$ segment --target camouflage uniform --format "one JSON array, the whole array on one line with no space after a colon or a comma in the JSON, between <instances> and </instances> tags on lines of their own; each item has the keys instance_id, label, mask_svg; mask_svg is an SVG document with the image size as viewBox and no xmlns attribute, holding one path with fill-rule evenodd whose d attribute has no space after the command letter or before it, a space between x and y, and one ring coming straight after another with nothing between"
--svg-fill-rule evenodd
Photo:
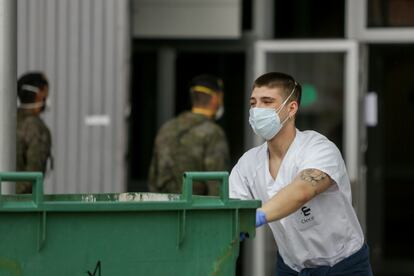
<instances>
[{"instance_id":1,"label":"camouflage uniform","mask_svg":"<svg viewBox=\"0 0 414 276\"><path fill-rule=\"evenodd\" d=\"M227 142L223 129L205 116L188 112L184 112L177 117L169 121L163 125L157 135L155 142L153 155L149 173L149 190L152 192L181 193L183 174L186 171L227 171L229 168L229 151ZM193 193L201 195L218 195L218 187L216 183L210 183L194 182Z\"/></svg>"},{"instance_id":2,"label":"camouflage uniform","mask_svg":"<svg viewBox=\"0 0 414 276\"><path fill-rule=\"evenodd\" d=\"M35 171L45 173L46 171L47 161L51 155L51 135L48 128L40 117L33 115L28 111L19 109L17 116L17 152L16 165L17 171ZM30 183L21 182L16 184L16 193L31 193L32 188Z\"/></svg>"}]
</instances>

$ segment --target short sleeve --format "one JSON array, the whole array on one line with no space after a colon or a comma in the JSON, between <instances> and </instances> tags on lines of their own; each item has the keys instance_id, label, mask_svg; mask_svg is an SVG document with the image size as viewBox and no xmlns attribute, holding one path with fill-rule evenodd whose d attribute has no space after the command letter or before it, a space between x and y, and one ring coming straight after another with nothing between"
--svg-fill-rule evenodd
<instances>
[{"instance_id":1,"label":"short sleeve","mask_svg":"<svg viewBox=\"0 0 414 276\"><path fill-rule=\"evenodd\" d=\"M344 162L341 154L335 144L328 140L329 139L324 138L313 142L306 146L301 154L300 159L298 166L298 172L302 171L306 169L316 169L321 171L329 175L337 184L337 185L341 185L340 179L346 172Z\"/></svg>"},{"instance_id":2,"label":"short sleeve","mask_svg":"<svg viewBox=\"0 0 414 276\"><path fill-rule=\"evenodd\" d=\"M230 175L229 182L229 192L230 198L243 199L254 199L250 191L249 193L248 181L246 177L243 177L240 164L238 162L233 168Z\"/></svg>"}]
</instances>

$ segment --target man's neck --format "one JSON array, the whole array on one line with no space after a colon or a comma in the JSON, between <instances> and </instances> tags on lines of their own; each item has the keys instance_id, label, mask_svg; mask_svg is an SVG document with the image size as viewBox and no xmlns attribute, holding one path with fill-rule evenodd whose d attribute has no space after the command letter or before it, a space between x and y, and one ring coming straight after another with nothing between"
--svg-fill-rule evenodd
<instances>
[{"instance_id":1,"label":"man's neck","mask_svg":"<svg viewBox=\"0 0 414 276\"><path fill-rule=\"evenodd\" d=\"M296 129L294 123L295 122L290 122L286 124L274 138L267 142L268 145L269 155L270 158L282 159L285 155L294 139L296 135Z\"/></svg>"},{"instance_id":2,"label":"man's neck","mask_svg":"<svg viewBox=\"0 0 414 276\"><path fill-rule=\"evenodd\" d=\"M38 112L34 109L28 109L18 108L18 112L21 114L28 115L37 116L41 113L39 112Z\"/></svg>"},{"instance_id":3,"label":"man's neck","mask_svg":"<svg viewBox=\"0 0 414 276\"><path fill-rule=\"evenodd\" d=\"M213 118L214 114L214 111L210 110L212 109L201 107L193 107L192 109L192 113L197 114L199 114L205 116L210 119Z\"/></svg>"}]
</instances>

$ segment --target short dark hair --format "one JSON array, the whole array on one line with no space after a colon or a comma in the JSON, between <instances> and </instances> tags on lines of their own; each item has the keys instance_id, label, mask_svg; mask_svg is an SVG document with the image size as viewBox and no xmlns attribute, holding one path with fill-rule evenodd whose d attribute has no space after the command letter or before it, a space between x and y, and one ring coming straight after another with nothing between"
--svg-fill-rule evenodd
<instances>
[{"instance_id":1,"label":"short dark hair","mask_svg":"<svg viewBox=\"0 0 414 276\"><path fill-rule=\"evenodd\" d=\"M257 87L266 87L273 88L278 87L282 88L284 94L284 98L287 98L294 88L295 91L287 102L296 101L300 105L302 90L301 85L291 76L287 74L279 72L270 72L265 74L264 74L259 77L255 80L253 85L253 89Z\"/></svg>"},{"instance_id":2,"label":"short dark hair","mask_svg":"<svg viewBox=\"0 0 414 276\"><path fill-rule=\"evenodd\" d=\"M207 87L215 91L219 91L223 92L223 81L219 78L217 76L206 74L196 75L191 81L190 84L190 88L198 85Z\"/></svg>"},{"instance_id":3,"label":"short dark hair","mask_svg":"<svg viewBox=\"0 0 414 276\"><path fill-rule=\"evenodd\" d=\"M206 90L211 90L211 92L218 93L223 92L224 87L223 86L223 81L219 78L213 75L206 74L202 74L194 77L191 81L189 87L191 97L191 101L193 106L204 106L208 105L211 99L211 95L202 91L198 91L199 87L203 87L205 91Z\"/></svg>"},{"instance_id":4,"label":"short dark hair","mask_svg":"<svg viewBox=\"0 0 414 276\"><path fill-rule=\"evenodd\" d=\"M33 103L35 100L36 96L36 92L30 89L27 88L31 86L32 86L39 89L43 89L44 87L49 86L48 81L43 73L39 72L30 72L21 76L18 81L17 86L17 92L19 99L21 103Z\"/></svg>"}]
</instances>

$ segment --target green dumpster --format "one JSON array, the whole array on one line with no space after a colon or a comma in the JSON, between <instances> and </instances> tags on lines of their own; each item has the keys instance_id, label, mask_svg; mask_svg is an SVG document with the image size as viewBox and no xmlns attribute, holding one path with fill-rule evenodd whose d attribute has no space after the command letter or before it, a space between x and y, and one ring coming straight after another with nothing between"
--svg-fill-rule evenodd
<instances>
[{"instance_id":1,"label":"green dumpster","mask_svg":"<svg viewBox=\"0 0 414 276\"><path fill-rule=\"evenodd\" d=\"M260 201L245 201L229 199L228 186L228 174L224 172L189 172L184 175L182 194L123 193L119 194L86 194L44 195L42 173L0 173L0 181L31 181L33 185L33 195L0 195L0 202L0 275L93 275L97 276L124 275L234 275L239 249L239 232L248 232L251 239L255 235L255 209L260 206ZM192 181L218 180L221 184L219 197L192 196Z\"/></svg>"}]
</instances>

